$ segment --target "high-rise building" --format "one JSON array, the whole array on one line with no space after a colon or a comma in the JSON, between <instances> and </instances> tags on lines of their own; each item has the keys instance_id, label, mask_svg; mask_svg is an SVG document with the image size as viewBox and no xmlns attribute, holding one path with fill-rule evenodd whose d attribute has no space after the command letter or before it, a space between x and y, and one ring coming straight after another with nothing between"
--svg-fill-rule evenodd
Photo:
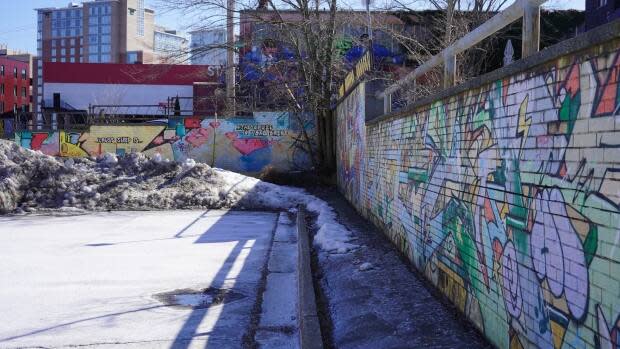
<instances>
[{"instance_id":1,"label":"high-rise building","mask_svg":"<svg viewBox=\"0 0 620 349\"><path fill-rule=\"evenodd\" d=\"M153 50L154 52L154 60L156 63L167 64L189 64L188 57L188 39L181 35L175 30L170 30L160 26L155 26Z\"/></svg>"},{"instance_id":2,"label":"high-rise building","mask_svg":"<svg viewBox=\"0 0 620 349\"><path fill-rule=\"evenodd\" d=\"M190 32L191 38L191 64L208 65L212 65L226 66L227 52L226 45L227 41L226 28L215 28L213 29L203 29Z\"/></svg>"},{"instance_id":3,"label":"high-rise building","mask_svg":"<svg viewBox=\"0 0 620 349\"><path fill-rule=\"evenodd\" d=\"M41 104L47 102L42 100L43 92L43 84L39 83L44 79L43 62L90 63L153 63L154 23L154 11L144 7L144 0L95 0L82 2L81 4L71 3L66 7L60 8L44 8L36 9L38 21L37 44L36 76L35 81L37 88L34 93L36 97L36 109L40 111Z\"/></svg>"}]
</instances>

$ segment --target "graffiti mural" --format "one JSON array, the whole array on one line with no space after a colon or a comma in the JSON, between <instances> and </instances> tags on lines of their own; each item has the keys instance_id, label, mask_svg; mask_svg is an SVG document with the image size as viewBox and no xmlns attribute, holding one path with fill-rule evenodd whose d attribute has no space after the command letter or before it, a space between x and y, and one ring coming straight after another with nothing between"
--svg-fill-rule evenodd
<instances>
[{"instance_id":1,"label":"graffiti mural","mask_svg":"<svg viewBox=\"0 0 620 349\"><path fill-rule=\"evenodd\" d=\"M338 184L347 199L353 202L358 202L360 199L360 188L362 187L360 173L364 173L364 165L363 158L366 132L365 121L365 107L364 103L365 85L361 82L337 108L337 138L336 142L338 158L337 164L338 180Z\"/></svg>"},{"instance_id":2,"label":"graffiti mural","mask_svg":"<svg viewBox=\"0 0 620 349\"><path fill-rule=\"evenodd\" d=\"M339 158L338 185L359 211L383 229L412 262L440 290L499 348L620 348L620 86L620 50L609 52L606 46L572 57L564 57L544 66L419 108L407 115L365 125L365 135L357 136L355 132L364 130L363 112L359 114L347 99L338 110Z\"/></svg>"},{"instance_id":3,"label":"graffiti mural","mask_svg":"<svg viewBox=\"0 0 620 349\"><path fill-rule=\"evenodd\" d=\"M40 151L45 154L53 156L59 156L60 154L59 136L58 132L32 131L15 132L16 143L25 148L36 151Z\"/></svg>"},{"instance_id":4,"label":"graffiti mural","mask_svg":"<svg viewBox=\"0 0 620 349\"><path fill-rule=\"evenodd\" d=\"M162 158L179 161L189 158L225 169L251 174L257 174L269 169L280 171L308 170L313 166L304 133L310 138L313 150L315 146L315 128L313 115L292 115L286 112L257 112L251 117L240 117L220 119L210 118L180 118L165 125L135 125L127 126L105 125L93 125L85 132L60 131L54 132L36 132L24 131L16 133L16 141L24 147L35 150L39 150L48 155L72 157L97 156L107 153L122 155L134 152L141 152L149 156L160 154Z\"/></svg>"}]
</instances>

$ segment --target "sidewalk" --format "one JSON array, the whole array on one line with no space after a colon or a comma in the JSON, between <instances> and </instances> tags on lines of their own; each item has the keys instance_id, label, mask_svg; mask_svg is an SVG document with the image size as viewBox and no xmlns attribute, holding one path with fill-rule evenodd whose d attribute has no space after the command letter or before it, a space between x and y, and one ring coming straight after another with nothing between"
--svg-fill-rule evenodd
<instances>
[{"instance_id":1,"label":"sidewalk","mask_svg":"<svg viewBox=\"0 0 620 349\"><path fill-rule=\"evenodd\" d=\"M438 296L400 255L387 238L370 223L359 216L356 212L335 189L329 188L312 193L329 203L338 214L339 221L352 231L356 239L351 242L361 247L349 253L335 254L315 249L318 266L315 271L326 303L318 306L330 314L331 320L322 324L323 336L332 337L328 340L331 347L340 348L492 348L471 325L464 322L454 308Z\"/></svg>"}]
</instances>

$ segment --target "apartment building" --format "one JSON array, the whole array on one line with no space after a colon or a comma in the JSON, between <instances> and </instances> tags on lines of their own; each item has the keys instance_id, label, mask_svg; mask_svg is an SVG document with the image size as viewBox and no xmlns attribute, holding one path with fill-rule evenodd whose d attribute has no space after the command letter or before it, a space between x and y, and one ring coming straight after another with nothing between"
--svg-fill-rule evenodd
<instances>
[{"instance_id":1,"label":"apartment building","mask_svg":"<svg viewBox=\"0 0 620 349\"><path fill-rule=\"evenodd\" d=\"M160 26L155 26L153 50L154 52L154 59L155 63L166 64L189 64L188 53L188 39L181 35L175 30L170 30Z\"/></svg>"},{"instance_id":2,"label":"apartment building","mask_svg":"<svg viewBox=\"0 0 620 349\"><path fill-rule=\"evenodd\" d=\"M222 66L226 65L227 55L226 45L227 41L226 28L214 28L212 29L203 29L190 32L191 38L191 64L198 65Z\"/></svg>"},{"instance_id":3,"label":"apartment building","mask_svg":"<svg viewBox=\"0 0 620 349\"><path fill-rule=\"evenodd\" d=\"M154 63L153 49L154 39L154 11L145 7L144 0L94 0L81 3L70 3L67 7L59 8L44 8L36 9L38 18L36 73L35 83L37 87L34 92L37 112L43 103L48 103L43 98L43 86L42 82L44 77L43 62L76 63Z\"/></svg>"},{"instance_id":4,"label":"apartment building","mask_svg":"<svg viewBox=\"0 0 620 349\"><path fill-rule=\"evenodd\" d=\"M31 55L26 53L12 51L4 47L0 47L0 138L10 138L13 133L14 117L20 112L26 112L31 110L31 71L30 69Z\"/></svg>"}]
</instances>

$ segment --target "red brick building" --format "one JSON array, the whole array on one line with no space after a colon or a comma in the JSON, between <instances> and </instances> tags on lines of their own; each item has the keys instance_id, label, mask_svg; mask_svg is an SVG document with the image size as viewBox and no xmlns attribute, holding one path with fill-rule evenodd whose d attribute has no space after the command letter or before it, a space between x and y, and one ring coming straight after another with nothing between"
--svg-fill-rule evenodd
<instances>
[{"instance_id":1,"label":"red brick building","mask_svg":"<svg viewBox=\"0 0 620 349\"><path fill-rule=\"evenodd\" d=\"M0 55L0 111L3 116L7 114L13 115L18 111L30 111L31 95L30 87L31 81L29 63L17 60L10 57Z\"/></svg>"}]
</instances>

